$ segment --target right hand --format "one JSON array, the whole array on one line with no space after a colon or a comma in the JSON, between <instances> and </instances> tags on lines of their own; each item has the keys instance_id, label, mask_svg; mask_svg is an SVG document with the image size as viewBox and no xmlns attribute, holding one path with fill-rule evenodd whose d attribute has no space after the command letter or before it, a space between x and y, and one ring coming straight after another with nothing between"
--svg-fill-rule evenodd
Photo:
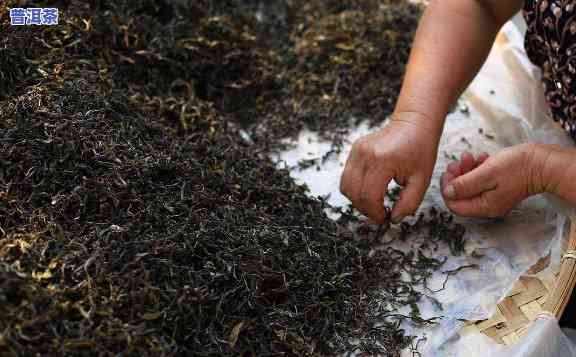
<instances>
[{"instance_id":1,"label":"right hand","mask_svg":"<svg viewBox=\"0 0 576 357\"><path fill-rule=\"evenodd\" d=\"M377 223L382 224L386 222L386 212L384 208L384 199L389 182L393 179L404 188L391 213L392 222L400 222L405 216L413 215L419 206L429 185L436 160L439 139L441 131L431 119L415 113L408 113L404 112L393 115L391 121L382 129L359 139L354 143L341 178L340 189L343 194L350 199L353 205L361 212Z\"/></svg>"}]
</instances>

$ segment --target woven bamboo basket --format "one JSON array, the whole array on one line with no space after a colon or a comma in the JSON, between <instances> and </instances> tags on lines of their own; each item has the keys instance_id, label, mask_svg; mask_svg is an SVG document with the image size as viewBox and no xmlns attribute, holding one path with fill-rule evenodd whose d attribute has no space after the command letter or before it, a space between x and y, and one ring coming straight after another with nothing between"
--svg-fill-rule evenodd
<instances>
[{"instance_id":1,"label":"woven bamboo basket","mask_svg":"<svg viewBox=\"0 0 576 357\"><path fill-rule=\"evenodd\" d=\"M569 236L563 248L563 254L559 271L550 274L551 278L543 280L533 276L522 276L504 300L498 304L496 312L493 317L487 320L468 323L460 332L461 337L471 333L481 332L500 344L509 345L519 341L524 334L528 331L533 321L541 314L551 314L559 320L570 298L576 282L576 217L573 217L570 222ZM537 273L548 267L550 262L550 256L542 259L533 266L528 273L533 274Z\"/></svg>"}]
</instances>

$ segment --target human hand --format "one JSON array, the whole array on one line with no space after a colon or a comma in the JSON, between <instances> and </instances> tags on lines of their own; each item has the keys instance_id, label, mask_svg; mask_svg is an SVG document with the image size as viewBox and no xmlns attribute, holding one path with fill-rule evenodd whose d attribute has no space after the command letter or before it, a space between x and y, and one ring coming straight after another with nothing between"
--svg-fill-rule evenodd
<instances>
[{"instance_id":1,"label":"human hand","mask_svg":"<svg viewBox=\"0 0 576 357\"><path fill-rule=\"evenodd\" d=\"M543 184L538 174L541 170L543 163L536 151L537 146L533 144L522 144L505 149L490 157L486 154L482 154L475 158L469 153L463 152L460 161L449 164L446 171L442 177L442 193L447 206L455 214L472 217L499 217L503 216L524 199L532 195L543 192Z\"/></svg>"},{"instance_id":2,"label":"human hand","mask_svg":"<svg viewBox=\"0 0 576 357\"><path fill-rule=\"evenodd\" d=\"M353 205L361 212L378 223L385 223L387 218L383 202L389 182L393 179L404 188L392 210L391 217L394 222L398 222L408 215L414 214L421 202L429 184L435 163L440 132L429 118L421 117L414 113L400 113L393 116L390 123L379 131L363 137L356 141L349 156L341 179L340 188L341 192L351 200Z\"/></svg>"}]
</instances>

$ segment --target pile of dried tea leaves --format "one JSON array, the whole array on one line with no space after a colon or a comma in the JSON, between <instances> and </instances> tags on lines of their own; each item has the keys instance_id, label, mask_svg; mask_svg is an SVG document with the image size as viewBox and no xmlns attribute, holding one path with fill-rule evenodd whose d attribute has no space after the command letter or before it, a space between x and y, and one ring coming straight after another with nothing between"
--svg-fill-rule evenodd
<instances>
[{"instance_id":1,"label":"pile of dried tea leaves","mask_svg":"<svg viewBox=\"0 0 576 357\"><path fill-rule=\"evenodd\" d=\"M399 1L246 1L234 0L42 1L42 5L60 8L60 26L45 28L10 28L7 7L39 6L38 2L9 0L0 5L1 44L0 57L0 356L50 355L201 356L242 355L326 355L355 350L395 357L414 340L399 328L400 321L407 318L418 324L434 323L421 318L415 305L422 296L419 288L443 262L433 258L433 249L423 245L408 255L392 248L373 249L373 240L356 237L375 234L368 225L353 235L347 224L334 222L325 215L326 202L306 196L306 188L295 184L288 171L279 169L266 156L284 139L308 124L328 137L345 129L344 120L352 114L381 120L389 112L398 88L419 9ZM449 244L457 255L463 249L463 229L435 211L412 225L403 225L399 239L410 239L410 230L427 231L435 244ZM401 306L413 306L410 317L396 313Z\"/></svg>"}]
</instances>

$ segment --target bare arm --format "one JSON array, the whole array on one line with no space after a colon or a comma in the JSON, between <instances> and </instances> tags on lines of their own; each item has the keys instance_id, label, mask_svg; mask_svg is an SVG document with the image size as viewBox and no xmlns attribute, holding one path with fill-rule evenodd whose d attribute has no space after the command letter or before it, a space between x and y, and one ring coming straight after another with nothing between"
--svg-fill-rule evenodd
<instances>
[{"instance_id":1,"label":"bare arm","mask_svg":"<svg viewBox=\"0 0 576 357\"><path fill-rule=\"evenodd\" d=\"M447 112L476 74L485 60L500 27L520 9L523 0L433 0L425 12L419 26L400 96L391 122L382 129L359 139L353 146L341 179L340 187L343 194L349 198L358 210L377 222L384 223L387 217L383 204L383 198L389 182L393 179L405 187L391 213L393 221L399 221L417 210L429 185L436 159L438 144Z\"/></svg>"},{"instance_id":2,"label":"bare arm","mask_svg":"<svg viewBox=\"0 0 576 357\"><path fill-rule=\"evenodd\" d=\"M444 118L452 105L474 78L484 62L491 48L496 35L502 25L519 11L523 2L522 0L434 0L427 8L420 23L417 33L400 97L395 111L399 113L414 113L417 120L426 118L433 121L433 125L426 128L433 127L440 136Z\"/></svg>"}]
</instances>

